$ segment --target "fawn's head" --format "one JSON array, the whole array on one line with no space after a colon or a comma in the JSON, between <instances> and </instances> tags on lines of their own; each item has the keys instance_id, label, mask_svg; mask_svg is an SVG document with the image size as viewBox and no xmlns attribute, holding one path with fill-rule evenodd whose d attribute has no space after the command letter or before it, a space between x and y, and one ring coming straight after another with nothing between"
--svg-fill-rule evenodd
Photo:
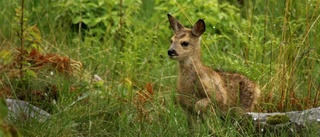
<instances>
[{"instance_id":1,"label":"fawn's head","mask_svg":"<svg viewBox=\"0 0 320 137\"><path fill-rule=\"evenodd\" d=\"M169 55L171 59L176 59L174 60L182 61L186 60L190 57L196 58L195 57L199 58L200 56L200 45L201 35L204 33L205 29L205 24L203 20L199 19L191 29L187 28L186 28L176 19L169 14L168 13L168 18L171 27L174 32L174 36L171 39L171 45L168 51L168 55Z\"/></svg>"}]
</instances>

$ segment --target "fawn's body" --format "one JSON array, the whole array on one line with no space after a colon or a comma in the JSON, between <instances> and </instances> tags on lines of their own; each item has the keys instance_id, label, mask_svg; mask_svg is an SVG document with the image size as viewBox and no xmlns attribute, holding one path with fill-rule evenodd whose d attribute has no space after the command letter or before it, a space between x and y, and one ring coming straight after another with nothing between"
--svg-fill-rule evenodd
<instances>
[{"instance_id":1,"label":"fawn's body","mask_svg":"<svg viewBox=\"0 0 320 137\"><path fill-rule=\"evenodd\" d=\"M215 71L204 65L201 60L200 47L200 36L204 33L205 29L204 21L200 19L191 29L186 28L174 18L168 14L170 25L175 34L172 38L172 43L168 52L170 58L179 61L179 71L177 91L178 91L178 100L182 108L190 115L200 114L201 113L208 110L211 106L215 105L222 113L226 113L231 107L239 107L246 111L252 111L253 107L257 103L257 99L260 95L260 91L257 85L246 77L237 73L219 71Z\"/></svg>"}]
</instances>

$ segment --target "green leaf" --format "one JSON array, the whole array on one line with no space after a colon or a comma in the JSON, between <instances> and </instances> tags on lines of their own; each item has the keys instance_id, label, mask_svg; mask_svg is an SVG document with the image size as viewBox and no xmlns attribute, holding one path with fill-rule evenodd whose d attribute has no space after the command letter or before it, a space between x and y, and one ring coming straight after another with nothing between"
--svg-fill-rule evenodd
<instances>
[{"instance_id":1,"label":"green leaf","mask_svg":"<svg viewBox=\"0 0 320 137\"><path fill-rule=\"evenodd\" d=\"M22 61L22 64L27 66L31 66L31 64L30 63L26 61Z\"/></svg>"},{"instance_id":2,"label":"green leaf","mask_svg":"<svg viewBox=\"0 0 320 137\"><path fill-rule=\"evenodd\" d=\"M75 24L82 22L82 17L80 16L76 16L76 17L72 19L72 23Z\"/></svg>"},{"instance_id":3,"label":"green leaf","mask_svg":"<svg viewBox=\"0 0 320 137\"><path fill-rule=\"evenodd\" d=\"M0 64L6 65L11 63L13 61L12 52L6 50L2 50L1 52L0 50Z\"/></svg>"},{"instance_id":4,"label":"green leaf","mask_svg":"<svg viewBox=\"0 0 320 137\"><path fill-rule=\"evenodd\" d=\"M32 44L31 45L31 49L35 49L41 52L43 52L43 50L40 46L39 44L34 43Z\"/></svg>"},{"instance_id":5,"label":"green leaf","mask_svg":"<svg viewBox=\"0 0 320 137\"><path fill-rule=\"evenodd\" d=\"M26 72L26 75L31 78L36 78L37 76L37 74L32 70L28 69Z\"/></svg>"},{"instance_id":6,"label":"green leaf","mask_svg":"<svg viewBox=\"0 0 320 137\"><path fill-rule=\"evenodd\" d=\"M98 6L102 6L105 2L105 0L98 0Z\"/></svg>"},{"instance_id":7,"label":"green leaf","mask_svg":"<svg viewBox=\"0 0 320 137\"><path fill-rule=\"evenodd\" d=\"M0 97L0 123L2 123L2 122L6 117L8 114L8 108L6 104L5 99L4 97Z\"/></svg>"},{"instance_id":8,"label":"green leaf","mask_svg":"<svg viewBox=\"0 0 320 137\"><path fill-rule=\"evenodd\" d=\"M36 26L36 25L32 26L31 25L29 33L35 40L40 41L41 39L41 35L39 30Z\"/></svg>"}]
</instances>

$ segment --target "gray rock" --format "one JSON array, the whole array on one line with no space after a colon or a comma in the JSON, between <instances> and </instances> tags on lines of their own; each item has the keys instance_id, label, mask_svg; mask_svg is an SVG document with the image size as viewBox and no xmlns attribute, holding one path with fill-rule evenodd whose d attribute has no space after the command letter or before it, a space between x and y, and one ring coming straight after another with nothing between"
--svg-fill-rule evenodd
<instances>
[{"instance_id":1,"label":"gray rock","mask_svg":"<svg viewBox=\"0 0 320 137\"><path fill-rule=\"evenodd\" d=\"M31 118L35 119L40 122L43 122L51 116L49 113L37 107L32 105L27 102L20 100L10 99L6 99L6 103L8 107L9 111L8 112L8 118L11 120L21 120L23 121Z\"/></svg>"},{"instance_id":2,"label":"gray rock","mask_svg":"<svg viewBox=\"0 0 320 137\"><path fill-rule=\"evenodd\" d=\"M267 131L274 132L282 132L287 129L288 135L293 135L297 133L308 132L309 129L313 128L317 128L318 133L320 136L320 107L317 108L314 108L306 110L300 111L294 111L281 113L277 112L273 113L260 113L248 112L247 115L251 116L253 120L254 125L259 133L263 132L262 133Z\"/></svg>"}]
</instances>

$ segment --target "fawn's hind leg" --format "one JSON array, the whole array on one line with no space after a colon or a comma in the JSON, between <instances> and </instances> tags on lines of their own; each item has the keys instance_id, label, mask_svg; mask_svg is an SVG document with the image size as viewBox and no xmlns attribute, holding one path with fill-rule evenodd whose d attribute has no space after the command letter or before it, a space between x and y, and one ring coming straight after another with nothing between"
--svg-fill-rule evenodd
<instances>
[{"instance_id":1,"label":"fawn's hind leg","mask_svg":"<svg viewBox=\"0 0 320 137\"><path fill-rule=\"evenodd\" d=\"M228 90L229 95L230 107L234 107L238 106L242 108L246 111L248 112L253 110L255 104L257 104L257 100L260 94L260 91L257 85L245 76L238 73L227 72L221 71L217 71L223 78L224 79L224 83L226 87Z\"/></svg>"},{"instance_id":2,"label":"fawn's hind leg","mask_svg":"<svg viewBox=\"0 0 320 137\"><path fill-rule=\"evenodd\" d=\"M240 105L245 111L249 112L253 110L255 105L257 104L257 98L259 97L260 91L256 86L255 84L254 84L250 81L246 79L243 80L239 82L240 100Z\"/></svg>"}]
</instances>

